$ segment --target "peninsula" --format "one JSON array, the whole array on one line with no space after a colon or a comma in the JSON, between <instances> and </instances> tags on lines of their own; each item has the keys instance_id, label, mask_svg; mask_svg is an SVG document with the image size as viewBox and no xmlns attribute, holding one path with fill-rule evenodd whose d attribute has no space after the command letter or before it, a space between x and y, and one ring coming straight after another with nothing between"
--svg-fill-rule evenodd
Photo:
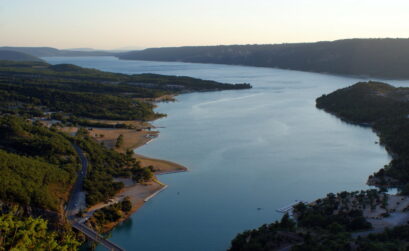
<instances>
[{"instance_id":1,"label":"peninsula","mask_svg":"<svg viewBox=\"0 0 409 251\"><path fill-rule=\"evenodd\" d=\"M148 142L159 135L149 121L165 116L154 111L156 101L173 101L175 95L186 92L228 90L251 88L249 84L230 84L179 76L168 76L152 74L129 75L105 72L93 69L88 69L69 64L51 65L40 61L32 62L0 61L0 177L0 198L1 222L7 222L8 228L1 231L1 235L7 237L0 239L2 247L24 247L33 246L48 249L55 244L66 250L75 250L84 240L84 235L71 229L72 221L76 224L86 221L87 226L101 232L107 231L142 205L145 199L166 186L155 178L155 174L187 170L183 166L167 161L150 158L134 154L133 149ZM22 232L30 238L23 239L19 238ZM42 231L32 231L39 227Z\"/></svg>"},{"instance_id":2,"label":"peninsula","mask_svg":"<svg viewBox=\"0 0 409 251\"><path fill-rule=\"evenodd\" d=\"M279 221L239 234L232 242L230 250L324 250L401 250L409 247L409 199L408 170L409 136L408 131L409 121L408 117L409 111L409 88L397 88L385 83L371 81L358 83L349 87L341 89L327 95L323 95L316 100L316 106L334 115L347 122L373 128L380 138L379 144L383 145L392 157L392 161L379 171L369 176L367 184L379 187L373 190L350 192L341 192L337 194L329 194L324 198L308 203L298 203L289 211L293 217L287 214ZM399 194L395 195L387 194L387 188L398 188Z\"/></svg>"}]
</instances>

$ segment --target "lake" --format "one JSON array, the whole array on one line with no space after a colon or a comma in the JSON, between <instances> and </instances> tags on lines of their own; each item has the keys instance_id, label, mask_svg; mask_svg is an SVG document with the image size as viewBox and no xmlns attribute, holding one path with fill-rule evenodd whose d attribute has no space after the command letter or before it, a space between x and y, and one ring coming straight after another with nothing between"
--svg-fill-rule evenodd
<instances>
[{"instance_id":1,"label":"lake","mask_svg":"<svg viewBox=\"0 0 409 251\"><path fill-rule=\"evenodd\" d=\"M110 239L127 250L146 250L211 251L226 250L237 233L280 219L281 215L275 210L298 200L311 201L332 192L360 190L370 188L365 185L368 176L389 162L390 158L383 147L374 143L379 139L370 129L348 124L321 110L315 109L315 99L321 95L366 79L276 69L221 65L138 61L124 61L111 57L54 57L45 59L51 63L69 63L108 71L126 73L153 73L173 75L183 75L231 83L251 83L254 88L246 90L194 93L179 95L175 103L161 103L156 111L168 114L166 118L155 121L154 125L160 127L160 136L152 142L138 149L137 152L152 157L170 160L184 165L189 168L189 172L159 176L160 180L170 187L147 203L127 221L113 230ZM394 84L408 86L408 81L389 81Z\"/></svg>"}]
</instances>

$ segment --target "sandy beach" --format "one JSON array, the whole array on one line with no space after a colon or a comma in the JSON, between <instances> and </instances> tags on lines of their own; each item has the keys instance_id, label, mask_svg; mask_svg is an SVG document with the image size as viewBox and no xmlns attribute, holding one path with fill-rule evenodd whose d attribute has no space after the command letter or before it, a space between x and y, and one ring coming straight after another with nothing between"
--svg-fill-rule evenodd
<instances>
[{"instance_id":1,"label":"sandy beach","mask_svg":"<svg viewBox=\"0 0 409 251\"><path fill-rule=\"evenodd\" d=\"M392 228L398 226L407 224L409 221L409 197L400 195L388 195L388 202L386 208L382 208L379 204L373 209L367 208L363 210L364 217L371 223L373 228L369 230L357 232L352 234L353 237L364 236L371 234L379 233L383 232L387 228ZM386 213L390 214L386 217L384 216L385 212Z\"/></svg>"},{"instance_id":2,"label":"sandy beach","mask_svg":"<svg viewBox=\"0 0 409 251\"><path fill-rule=\"evenodd\" d=\"M118 202L129 196L129 198L132 204L132 208L130 212L116 222L108 224L103 227L103 231L107 232L113 229L116 225L125 220L133 213L137 211L144 204L146 199L150 198L167 187L167 185L160 182L155 176L154 180L144 184L134 183L130 178L117 178L114 180L123 182L125 187L120 191L110 200L106 203L99 203L89 208L86 213L86 218L90 217L97 210ZM138 124L134 124L138 122L133 122L133 125L139 126L138 129L126 129L104 128L89 128L90 134L93 137L99 142L103 142L104 145L119 152L125 152L129 149L133 150L149 142L158 136L159 132L140 128L152 128L154 127L148 123ZM135 153L134 156L140 163L142 167L152 166L155 171L155 175L160 175L187 171L187 168L179 164L170 161L152 158ZM116 148L115 146L117 138L122 134L123 136L123 142L120 147ZM105 123L107 121L100 121Z\"/></svg>"},{"instance_id":3,"label":"sandy beach","mask_svg":"<svg viewBox=\"0 0 409 251\"><path fill-rule=\"evenodd\" d=\"M138 154L134 154L135 158L140 161L141 166L145 167L146 166L153 166L155 171L155 174L158 175L168 174L172 173L181 172L187 171L187 168L179 164L170 161L152 158L148 157Z\"/></svg>"},{"instance_id":4,"label":"sandy beach","mask_svg":"<svg viewBox=\"0 0 409 251\"><path fill-rule=\"evenodd\" d=\"M118 193L107 203L99 203L89 208L85 214L85 219L87 219L97 210L110 205L118 202L122 200L128 196L132 204L132 209L123 217L117 221L103 226L102 232L108 232L121 222L125 220L138 210L138 209L144 205L145 199L151 196L165 187L159 182L152 181L145 184L134 183L131 179L115 179L118 181L124 181L125 187Z\"/></svg>"},{"instance_id":5,"label":"sandy beach","mask_svg":"<svg viewBox=\"0 0 409 251\"><path fill-rule=\"evenodd\" d=\"M117 150L119 152L126 152L127 149L134 149L143 145L150 141L152 139L158 136L159 132L157 131L138 130L132 129L126 129L104 128L93 128L90 131L90 135L98 141L103 143L106 147ZM115 146L117 139L121 135L123 135L123 143L119 148L115 148Z\"/></svg>"}]
</instances>

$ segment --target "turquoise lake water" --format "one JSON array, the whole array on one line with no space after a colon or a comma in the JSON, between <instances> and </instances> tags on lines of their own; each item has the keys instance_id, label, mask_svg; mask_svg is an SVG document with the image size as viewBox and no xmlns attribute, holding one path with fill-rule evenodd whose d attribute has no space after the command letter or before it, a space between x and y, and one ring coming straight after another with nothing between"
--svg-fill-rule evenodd
<instances>
[{"instance_id":1,"label":"turquoise lake water","mask_svg":"<svg viewBox=\"0 0 409 251\"><path fill-rule=\"evenodd\" d=\"M255 88L248 90L209 92L184 94L177 97L177 102L160 104L156 111L168 114L166 118L155 121L154 125L160 127L160 136L152 142L138 149L137 152L151 157L169 160L182 164L189 168L189 172L159 176L160 180L169 185L168 189L148 202L128 220L113 230L110 239L127 250L144 250L212 251L225 250L229 247L230 241L237 233L277 220L282 216L274 210L298 200L311 201L332 192L360 190L369 188L365 184L368 176L388 163L390 159L383 147L374 143L379 139L370 129L348 124L325 112L315 108L315 99L321 95L366 79L276 69L206 64L174 63L139 61L122 61L111 57L44 58L51 63L69 63L109 71L127 73L153 73L173 75L184 75L232 83L250 82ZM389 81L397 85L409 86L409 81ZM96 250L105 250L101 246Z\"/></svg>"}]
</instances>

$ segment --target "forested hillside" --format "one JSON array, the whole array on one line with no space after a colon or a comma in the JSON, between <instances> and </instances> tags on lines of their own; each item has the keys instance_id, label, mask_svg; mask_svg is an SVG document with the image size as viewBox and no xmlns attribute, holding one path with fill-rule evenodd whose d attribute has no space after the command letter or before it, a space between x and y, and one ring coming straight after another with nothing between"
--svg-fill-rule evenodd
<instances>
[{"instance_id":1,"label":"forested hillside","mask_svg":"<svg viewBox=\"0 0 409 251\"><path fill-rule=\"evenodd\" d=\"M264 67L270 67L306 71L331 73L336 74L359 75L395 79L409 79L409 39L348 39L329 42L282 44L248 45L203 46L152 48L139 51L123 53L118 55L119 59L136 60L169 61L177 61L199 63L207 63L241 65Z\"/></svg>"},{"instance_id":2,"label":"forested hillside","mask_svg":"<svg viewBox=\"0 0 409 251\"><path fill-rule=\"evenodd\" d=\"M2 50L0 48L0 60L15 61L24 61L35 62L39 62L43 61L41 59L34 56L32 56L28 54L16 51Z\"/></svg>"},{"instance_id":3,"label":"forested hillside","mask_svg":"<svg viewBox=\"0 0 409 251\"><path fill-rule=\"evenodd\" d=\"M404 191L409 192L409 173L409 121L408 117L409 113L409 88L396 88L388 84L376 82L368 82L366 83L358 83L354 85L323 96L317 99L317 107L334 114L347 121L360 124L372 126L379 135L381 142L392 155L393 159L390 163L374 175L370 180L370 184L400 186Z\"/></svg>"},{"instance_id":4,"label":"forested hillside","mask_svg":"<svg viewBox=\"0 0 409 251\"><path fill-rule=\"evenodd\" d=\"M40 62L36 63L14 62L0 61L0 113L25 113L30 115L37 116L43 111L61 111L76 116L100 119L133 120L150 120L162 115L153 113L153 106L149 103L143 102L138 98L155 98L167 94L173 94L190 91L202 91L232 89L252 88L249 84L225 84L216 82L185 77L166 76L151 74L129 75L104 72L92 69L87 69L72 65L51 65Z\"/></svg>"},{"instance_id":5,"label":"forested hillside","mask_svg":"<svg viewBox=\"0 0 409 251\"><path fill-rule=\"evenodd\" d=\"M78 167L77 157L73 148L70 142L64 134L46 128L39 123L32 123L16 116L6 115L0 117L0 150L0 174L2 178L0 181L0 201L16 203L25 206L30 206L57 211L61 209L60 207L66 199L71 184L76 176L76 171Z\"/></svg>"}]
</instances>

